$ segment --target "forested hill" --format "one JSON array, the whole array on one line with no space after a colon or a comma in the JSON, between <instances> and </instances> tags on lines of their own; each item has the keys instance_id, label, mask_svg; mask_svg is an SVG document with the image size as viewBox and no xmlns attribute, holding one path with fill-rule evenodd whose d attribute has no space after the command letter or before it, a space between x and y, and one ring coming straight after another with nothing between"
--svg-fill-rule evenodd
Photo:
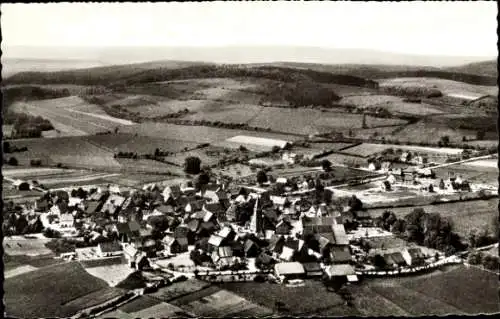
<instances>
[{"instance_id":1,"label":"forested hill","mask_svg":"<svg viewBox=\"0 0 500 319\"><path fill-rule=\"evenodd\" d=\"M389 65L356 65L352 64L342 65L329 65L323 64L283 62L256 64L235 64L229 65L192 62L173 63L157 61L157 62L99 67L66 71L46 72L24 72L18 73L4 80L4 84L68 84L91 85L127 85L152 82L198 78L226 77L231 78L251 77L277 80L285 82L294 82L298 79L305 78L321 83L330 83L364 87L375 87L377 79L400 77L433 77L457 81L471 84L493 86L497 84L496 69L496 61L489 61L442 69L431 67L399 66Z\"/></svg>"}]
</instances>

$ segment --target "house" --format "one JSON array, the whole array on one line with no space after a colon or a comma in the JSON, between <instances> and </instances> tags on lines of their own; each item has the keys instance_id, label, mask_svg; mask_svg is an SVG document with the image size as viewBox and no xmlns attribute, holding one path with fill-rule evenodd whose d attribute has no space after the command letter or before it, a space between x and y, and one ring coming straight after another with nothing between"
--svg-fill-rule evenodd
<instances>
[{"instance_id":1,"label":"house","mask_svg":"<svg viewBox=\"0 0 500 319\"><path fill-rule=\"evenodd\" d=\"M136 258L139 254L139 252L134 246L130 245L125 245L123 249L123 252L128 265L132 268L135 268L135 264Z\"/></svg>"},{"instance_id":2,"label":"house","mask_svg":"<svg viewBox=\"0 0 500 319\"><path fill-rule=\"evenodd\" d=\"M383 172L387 172L391 171L393 167L392 163L388 161L383 161L385 162L382 162L380 170Z\"/></svg>"},{"instance_id":3,"label":"house","mask_svg":"<svg viewBox=\"0 0 500 319\"><path fill-rule=\"evenodd\" d=\"M170 185L172 186L168 186L163 190L162 194L164 201L165 202L166 202L170 199L172 199L174 200L178 198L182 195L181 188L179 185Z\"/></svg>"},{"instance_id":4,"label":"house","mask_svg":"<svg viewBox=\"0 0 500 319\"><path fill-rule=\"evenodd\" d=\"M405 248L401 253L407 265L412 266L417 266L421 265L425 263L425 256L421 250L420 248L413 247L411 248Z\"/></svg>"},{"instance_id":5,"label":"house","mask_svg":"<svg viewBox=\"0 0 500 319\"><path fill-rule=\"evenodd\" d=\"M136 257L134 263L135 267L137 270L141 270L145 269L150 268L150 263L145 252L140 252Z\"/></svg>"},{"instance_id":6,"label":"house","mask_svg":"<svg viewBox=\"0 0 500 319\"><path fill-rule=\"evenodd\" d=\"M157 215L171 215L175 214L175 210L173 206L172 205L168 205L162 204L161 205L155 208L153 212Z\"/></svg>"},{"instance_id":7,"label":"house","mask_svg":"<svg viewBox=\"0 0 500 319\"><path fill-rule=\"evenodd\" d=\"M99 243L96 250L98 255L101 257L106 257L122 255L123 254L123 250L119 242L118 241L115 241L111 242L107 242Z\"/></svg>"},{"instance_id":8,"label":"house","mask_svg":"<svg viewBox=\"0 0 500 319\"><path fill-rule=\"evenodd\" d=\"M353 266L346 264L340 264L338 265L332 265L328 267L325 268L325 274L327 279L332 280L339 280L344 282L347 281L358 281L355 271L353 267Z\"/></svg>"},{"instance_id":9,"label":"house","mask_svg":"<svg viewBox=\"0 0 500 319\"><path fill-rule=\"evenodd\" d=\"M96 213L102 209L103 203L98 201L90 200L85 203L85 213L88 215L92 215Z\"/></svg>"},{"instance_id":10,"label":"house","mask_svg":"<svg viewBox=\"0 0 500 319\"><path fill-rule=\"evenodd\" d=\"M236 232L229 226L224 226L218 233L217 231L217 235L223 238L225 240L223 241L226 245L227 244L234 240L236 236Z\"/></svg>"},{"instance_id":11,"label":"house","mask_svg":"<svg viewBox=\"0 0 500 319\"><path fill-rule=\"evenodd\" d=\"M162 240L163 243L165 248L168 252L170 254L176 254L188 251L188 243L187 238L184 237L180 238L176 238L169 235L166 235Z\"/></svg>"},{"instance_id":12,"label":"house","mask_svg":"<svg viewBox=\"0 0 500 319\"><path fill-rule=\"evenodd\" d=\"M388 182L392 185L393 184L396 182L396 179L394 175L393 174L389 174L389 175L386 180Z\"/></svg>"},{"instance_id":13,"label":"house","mask_svg":"<svg viewBox=\"0 0 500 319\"><path fill-rule=\"evenodd\" d=\"M208 237L217 229L217 225L213 222L212 221L204 222L205 221L201 222L196 233L199 237Z\"/></svg>"},{"instance_id":14,"label":"house","mask_svg":"<svg viewBox=\"0 0 500 319\"><path fill-rule=\"evenodd\" d=\"M59 227L62 228L73 228L75 223L75 221L73 215L68 213L64 213L66 214L61 214L59 220Z\"/></svg>"},{"instance_id":15,"label":"house","mask_svg":"<svg viewBox=\"0 0 500 319\"><path fill-rule=\"evenodd\" d=\"M226 211L225 216L226 214L226 220L229 221L235 221L236 219L238 207L236 203L231 203L227 210Z\"/></svg>"},{"instance_id":16,"label":"house","mask_svg":"<svg viewBox=\"0 0 500 319\"><path fill-rule=\"evenodd\" d=\"M349 263L352 261L352 257L349 246L334 246L330 248L330 258L332 263L335 264L344 264Z\"/></svg>"},{"instance_id":17,"label":"house","mask_svg":"<svg viewBox=\"0 0 500 319\"><path fill-rule=\"evenodd\" d=\"M285 239L284 237L279 235L275 235L269 240L269 244L267 247L268 252L272 255L275 256L279 256L282 252L285 243Z\"/></svg>"},{"instance_id":18,"label":"house","mask_svg":"<svg viewBox=\"0 0 500 319\"><path fill-rule=\"evenodd\" d=\"M130 221L126 223L117 223L116 226L116 231L118 235L119 240L123 243L130 243L136 238L140 236L140 225L135 221Z\"/></svg>"},{"instance_id":19,"label":"house","mask_svg":"<svg viewBox=\"0 0 500 319\"><path fill-rule=\"evenodd\" d=\"M260 252L260 248L253 240L249 239L248 238L245 242L244 247L245 256L248 258L253 258L257 257Z\"/></svg>"},{"instance_id":20,"label":"house","mask_svg":"<svg viewBox=\"0 0 500 319\"><path fill-rule=\"evenodd\" d=\"M316 234L331 233L332 231L332 226L336 224L335 217L302 217L303 231L304 236Z\"/></svg>"},{"instance_id":21,"label":"house","mask_svg":"<svg viewBox=\"0 0 500 319\"><path fill-rule=\"evenodd\" d=\"M280 177L276 179L276 183L279 184L284 184L284 185L288 184L288 182L287 178L281 177Z\"/></svg>"},{"instance_id":22,"label":"house","mask_svg":"<svg viewBox=\"0 0 500 319\"><path fill-rule=\"evenodd\" d=\"M343 224L334 224L332 226L331 225L334 236L336 245L343 245L341 246L348 245L349 243L348 238L346 233L345 228Z\"/></svg>"},{"instance_id":23,"label":"house","mask_svg":"<svg viewBox=\"0 0 500 319\"><path fill-rule=\"evenodd\" d=\"M203 205L203 210L209 214L206 215L210 214L209 217L205 216L204 221L206 222L210 220L211 218L216 217L219 222L223 222L227 221L226 214L225 216L226 209L219 203L208 203Z\"/></svg>"},{"instance_id":24,"label":"house","mask_svg":"<svg viewBox=\"0 0 500 319\"><path fill-rule=\"evenodd\" d=\"M190 200L185 207L185 212L190 213L194 213L202 210L204 205L204 201L202 200Z\"/></svg>"},{"instance_id":25,"label":"house","mask_svg":"<svg viewBox=\"0 0 500 319\"><path fill-rule=\"evenodd\" d=\"M44 199L36 199L34 207L35 211L40 212L46 212L49 208L49 204L47 199L43 198Z\"/></svg>"},{"instance_id":26,"label":"house","mask_svg":"<svg viewBox=\"0 0 500 319\"><path fill-rule=\"evenodd\" d=\"M287 220L283 219L276 225L276 228L275 233L279 235L288 235L290 234L293 227L291 223Z\"/></svg>"},{"instance_id":27,"label":"house","mask_svg":"<svg viewBox=\"0 0 500 319\"><path fill-rule=\"evenodd\" d=\"M255 261L255 265L260 269L269 269L270 266L274 264L274 260L271 256L264 252L261 252L257 257Z\"/></svg>"},{"instance_id":28,"label":"house","mask_svg":"<svg viewBox=\"0 0 500 319\"><path fill-rule=\"evenodd\" d=\"M213 234L209 237L208 245L209 243L209 252L213 251L217 249L222 246L224 239L223 237Z\"/></svg>"},{"instance_id":29,"label":"house","mask_svg":"<svg viewBox=\"0 0 500 319\"><path fill-rule=\"evenodd\" d=\"M305 277L305 270L302 264L298 262L283 262L275 264L274 268L274 272L277 277L282 279L283 280L299 279Z\"/></svg>"},{"instance_id":30,"label":"house","mask_svg":"<svg viewBox=\"0 0 500 319\"><path fill-rule=\"evenodd\" d=\"M270 196L270 200L271 200L274 206L280 210L283 210L288 201L287 202L287 197L281 196Z\"/></svg>"},{"instance_id":31,"label":"house","mask_svg":"<svg viewBox=\"0 0 500 319\"><path fill-rule=\"evenodd\" d=\"M306 274L306 277L310 278L313 277L321 277L323 273L323 269L321 267L319 263L315 262L308 262L306 263L302 263L303 266Z\"/></svg>"},{"instance_id":32,"label":"house","mask_svg":"<svg viewBox=\"0 0 500 319\"><path fill-rule=\"evenodd\" d=\"M403 162L409 162L411 159L411 153L409 152L404 151L404 153L403 151L400 157L400 161Z\"/></svg>"},{"instance_id":33,"label":"house","mask_svg":"<svg viewBox=\"0 0 500 319\"><path fill-rule=\"evenodd\" d=\"M391 253L383 255L385 261L387 266L394 268L405 266L407 265L405 260L401 252L395 252Z\"/></svg>"},{"instance_id":34,"label":"house","mask_svg":"<svg viewBox=\"0 0 500 319\"><path fill-rule=\"evenodd\" d=\"M289 152L284 152L282 156L282 160L283 160L291 164L295 164L298 158L297 154Z\"/></svg>"}]
</instances>

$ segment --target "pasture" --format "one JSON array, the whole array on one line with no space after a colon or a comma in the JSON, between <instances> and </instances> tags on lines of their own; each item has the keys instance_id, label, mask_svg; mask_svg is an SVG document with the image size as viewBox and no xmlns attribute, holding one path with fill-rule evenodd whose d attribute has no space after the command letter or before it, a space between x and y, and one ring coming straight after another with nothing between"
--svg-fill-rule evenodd
<instances>
[{"instance_id":1,"label":"pasture","mask_svg":"<svg viewBox=\"0 0 500 319\"><path fill-rule=\"evenodd\" d=\"M380 216L385 210L389 210L395 213L398 218L402 218L416 208L423 208L428 213L439 213L442 217L446 217L450 219L452 223L452 229L465 239L471 231L475 230L480 232L486 228L488 228L491 234L494 231L492 221L498 213L498 199L492 199L488 200L476 200L452 203L448 203L413 207L398 207L386 209L368 209L372 217Z\"/></svg>"},{"instance_id":2,"label":"pasture","mask_svg":"<svg viewBox=\"0 0 500 319\"><path fill-rule=\"evenodd\" d=\"M45 243L49 242L51 240L47 238L28 238L21 236L13 236L9 237L5 237L3 243L4 250L7 255L14 256L22 255L25 256L33 257L50 254L51 250L45 247Z\"/></svg>"},{"instance_id":3,"label":"pasture","mask_svg":"<svg viewBox=\"0 0 500 319\"><path fill-rule=\"evenodd\" d=\"M95 277L105 281L109 286L113 287L115 286L127 278L130 274L136 271L127 264L114 264L112 265L107 265L96 267L88 267L84 269L91 275Z\"/></svg>"},{"instance_id":4,"label":"pasture","mask_svg":"<svg viewBox=\"0 0 500 319\"><path fill-rule=\"evenodd\" d=\"M109 287L105 282L90 275L86 272L81 265L75 262L70 262L44 267L32 272L28 272L18 276L7 278L4 282L4 290L6 293L4 297L7 314L20 317L66 317L72 315L82 307L71 302L92 293L97 293L93 296L102 296L98 291ZM92 298L93 302L99 303L98 298Z\"/></svg>"},{"instance_id":5,"label":"pasture","mask_svg":"<svg viewBox=\"0 0 500 319\"><path fill-rule=\"evenodd\" d=\"M175 283L169 286L163 287L157 291L150 294L150 296L161 301L168 302L174 300L183 296L189 295L195 292L203 290L209 287L211 285L207 282L202 281L195 279L191 279L189 280Z\"/></svg>"}]
</instances>

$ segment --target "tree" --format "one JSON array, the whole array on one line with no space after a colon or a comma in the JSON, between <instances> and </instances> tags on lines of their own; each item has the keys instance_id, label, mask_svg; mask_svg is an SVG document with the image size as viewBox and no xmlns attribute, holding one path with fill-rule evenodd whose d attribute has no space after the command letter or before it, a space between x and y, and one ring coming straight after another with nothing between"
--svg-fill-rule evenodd
<instances>
[{"instance_id":1,"label":"tree","mask_svg":"<svg viewBox=\"0 0 500 319\"><path fill-rule=\"evenodd\" d=\"M361 201L355 195L351 195L353 196L349 199L349 207L350 207L352 211L357 211L362 209L363 205Z\"/></svg>"},{"instance_id":2,"label":"tree","mask_svg":"<svg viewBox=\"0 0 500 319\"><path fill-rule=\"evenodd\" d=\"M257 183L261 185L267 182L268 180L266 173L262 170L261 170L256 174Z\"/></svg>"},{"instance_id":3,"label":"tree","mask_svg":"<svg viewBox=\"0 0 500 319\"><path fill-rule=\"evenodd\" d=\"M449 136L445 135L446 136L442 136L440 140L440 142L441 142L443 146L448 146L450 142L450 140Z\"/></svg>"},{"instance_id":4,"label":"tree","mask_svg":"<svg viewBox=\"0 0 500 319\"><path fill-rule=\"evenodd\" d=\"M3 149L4 153L9 153L11 152L10 143L6 141L4 141L3 144Z\"/></svg>"},{"instance_id":5,"label":"tree","mask_svg":"<svg viewBox=\"0 0 500 319\"><path fill-rule=\"evenodd\" d=\"M14 157L10 157L7 163L7 164L13 166L17 166L18 164L18 160Z\"/></svg>"},{"instance_id":6,"label":"tree","mask_svg":"<svg viewBox=\"0 0 500 319\"><path fill-rule=\"evenodd\" d=\"M479 140L483 140L485 138L486 132L484 129L482 129L476 132L476 139Z\"/></svg>"},{"instance_id":7,"label":"tree","mask_svg":"<svg viewBox=\"0 0 500 319\"><path fill-rule=\"evenodd\" d=\"M331 166L332 164L329 160L325 159L321 161L321 164L322 168L325 172L329 172L331 170Z\"/></svg>"},{"instance_id":8,"label":"tree","mask_svg":"<svg viewBox=\"0 0 500 319\"><path fill-rule=\"evenodd\" d=\"M281 150L280 147L275 145L275 146L272 147L272 153L277 153Z\"/></svg>"},{"instance_id":9,"label":"tree","mask_svg":"<svg viewBox=\"0 0 500 319\"><path fill-rule=\"evenodd\" d=\"M374 266L381 269L385 268L387 265L385 260L384 257L379 254L378 254L374 256L373 261Z\"/></svg>"},{"instance_id":10,"label":"tree","mask_svg":"<svg viewBox=\"0 0 500 319\"><path fill-rule=\"evenodd\" d=\"M201 164L201 160L197 157L190 156L185 159L184 169L186 173L191 174L197 174L200 172Z\"/></svg>"}]
</instances>

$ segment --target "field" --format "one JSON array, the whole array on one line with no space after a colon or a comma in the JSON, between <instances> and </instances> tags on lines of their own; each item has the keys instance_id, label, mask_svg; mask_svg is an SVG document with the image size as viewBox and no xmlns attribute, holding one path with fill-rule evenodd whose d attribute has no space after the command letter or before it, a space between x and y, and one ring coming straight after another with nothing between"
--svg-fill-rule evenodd
<instances>
[{"instance_id":1,"label":"field","mask_svg":"<svg viewBox=\"0 0 500 319\"><path fill-rule=\"evenodd\" d=\"M409 145L382 144L363 143L363 144L349 148L343 150L342 152L348 154L357 155L365 157L378 153L390 148L395 149L393 150L399 149L407 151L415 152L420 153L435 153L444 155L457 155L462 153L463 149L456 148L434 147L413 146Z\"/></svg>"},{"instance_id":2,"label":"field","mask_svg":"<svg viewBox=\"0 0 500 319\"><path fill-rule=\"evenodd\" d=\"M238 317L243 316L254 317L258 317L271 315L274 312L268 308L255 304L235 294L225 290L221 290L211 294L198 298L187 303L184 303L178 306L184 310L202 317L230 317L234 316Z\"/></svg>"},{"instance_id":3,"label":"field","mask_svg":"<svg viewBox=\"0 0 500 319\"><path fill-rule=\"evenodd\" d=\"M297 136L262 132L255 132L243 130L218 128L201 126L181 125L163 123L145 122L137 125L125 127L119 131L123 133L135 133L140 136L147 136L163 138L167 137L170 139L185 141L199 143L214 143L218 141L222 141L234 136L241 135L255 136L294 141L302 138Z\"/></svg>"},{"instance_id":4,"label":"field","mask_svg":"<svg viewBox=\"0 0 500 319\"><path fill-rule=\"evenodd\" d=\"M51 252L45 245L50 239L33 238L33 239L20 236L5 237L3 245L4 250L7 255L14 256L22 255L24 256L33 257L50 254Z\"/></svg>"},{"instance_id":5,"label":"field","mask_svg":"<svg viewBox=\"0 0 500 319\"><path fill-rule=\"evenodd\" d=\"M85 269L88 273L95 277L105 281L109 286L114 287L122 281L126 279L129 275L135 271L134 269L130 267L126 264L114 264L112 265L108 265L97 267L89 267Z\"/></svg>"},{"instance_id":6,"label":"field","mask_svg":"<svg viewBox=\"0 0 500 319\"><path fill-rule=\"evenodd\" d=\"M467 268L463 266L451 266L427 274L414 277L405 277L389 279L375 279L368 281L363 289L365 292L371 289L371 293L390 302L401 310L403 315L426 315L473 314L498 312L500 310L498 302L498 278L494 274L475 268ZM372 315L379 315L376 311Z\"/></svg>"},{"instance_id":7,"label":"field","mask_svg":"<svg viewBox=\"0 0 500 319\"><path fill-rule=\"evenodd\" d=\"M497 187L498 185L498 168L496 158L491 160L485 160L479 163L475 162L468 162L456 165L438 168L435 170L437 175L443 178L448 177L448 174L456 175L460 175L462 178L474 183L478 183L491 185Z\"/></svg>"},{"instance_id":8,"label":"field","mask_svg":"<svg viewBox=\"0 0 500 319\"><path fill-rule=\"evenodd\" d=\"M380 87L396 85L436 88L445 94L456 93L476 95L498 95L498 88L495 86L488 86L474 85L461 82L443 79L423 77L419 78L402 77L398 78L385 79L380 81L379 82Z\"/></svg>"},{"instance_id":9,"label":"field","mask_svg":"<svg viewBox=\"0 0 500 319\"><path fill-rule=\"evenodd\" d=\"M177 165L183 166L187 157L194 156L200 158L202 165L211 165L215 164L219 162L220 158L215 155L208 155L207 152L214 151L216 150L221 151L217 146L217 148L211 146L203 148L185 152L180 152L176 154L164 157L164 160Z\"/></svg>"},{"instance_id":10,"label":"field","mask_svg":"<svg viewBox=\"0 0 500 319\"><path fill-rule=\"evenodd\" d=\"M492 219L498 214L498 199L491 199L489 200L477 200L462 202L439 204L435 205L419 206L422 208L428 213L439 213L441 216L450 218L452 222L454 231L465 238L467 237L471 230L483 231L487 226L491 234L494 231L492 223ZM417 207L397 207L388 209L395 213L398 218L402 218ZM370 209L369 212L374 217L380 216L386 209Z\"/></svg>"},{"instance_id":11,"label":"field","mask_svg":"<svg viewBox=\"0 0 500 319\"><path fill-rule=\"evenodd\" d=\"M210 285L209 283L201 281L194 279L192 279L187 281L175 283L170 286L165 287L161 288L156 292L150 294L150 296L161 301L168 302L183 296L192 294L192 293L203 290L209 287Z\"/></svg>"},{"instance_id":12,"label":"field","mask_svg":"<svg viewBox=\"0 0 500 319\"><path fill-rule=\"evenodd\" d=\"M359 108L367 109L375 107L382 107L394 114L400 113L403 114L422 115L439 114L444 112L437 108L425 103L414 103L404 102L403 98L389 95L355 95L351 96L345 97L340 101L340 104L350 105L354 105Z\"/></svg>"},{"instance_id":13,"label":"field","mask_svg":"<svg viewBox=\"0 0 500 319\"><path fill-rule=\"evenodd\" d=\"M92 134L112 130L116 127L131 125L131 122L111 117L105 114L98 106L90 105L79 97L73 96L70 97L44 100L25 102L16 102L11 105L12 110L18 112L23 112L48 119L60 133L59 136L76 136Z\"/></svg>"},{"instance_id":14,"label":"field","mask_svg":"<svg viewBox=\"0 0 500 319\"><path fill-rule=\"evenodd\" d=\"M292 109L286 108L266 107L253 119L247 123L251 126L263 128L270 128L275 131L286 133L305 135L327 133L334 131L340 131L345 132L351 129L361 128L363 115L359 114L346 113L322 112L318 110L308 109ZM366 116L366 123L368 127L393 126L401 125L407 122L397 119L385 119Z\"/></svg>"},{"instance_id":15,"label":"field","mask_svg":"<svg viewBox=\"0 0 500 319\"><path fill-rule=\"evenodd\" d=\"M186 148L191 148L196 147L197 143L191 143L184 141L167 138L169 137L160 138L140 136L135 136L131 134L127 134L119 133L120 134L104 135L94 135L85 137L85 140L100 147L107 149L115 153L122 152L133 152L139 154L153 154L157 147L163 151L174 152L182 151Z\"/></svg>"},{"instance_id":16,"label":"field","mask_svg":"<svg viewBox=\"0 0 500 319\"><path fill-rule=\"evenodd\" d=\"M321 281L311 281L307 280L304 287L287 287L280 285L265 283L230 283L220 284L221 288L233 292L250 301L271 309L275 309L275 302L284 302L284 306L279 315L305 316L316 315L327 315L331 316L354 315L359 314L356 310L346 307L340 296L332 292L328 291Z\"/></svg>"},{"instance_id":17,"label":"field","mask_svg":"<svg viewBox=\"0 0 500 319\"><path fill-rule=\"evenodd\" d=\"M72 315L82 307L75 301L79 298L82 298L91 293L95 293L91 299L95 303L104 302L98 299L107 295L96 292L109 287L105 282L86 273L84 269L76 262L71 262L46 267L14 277L8 278L4 281L5 300L6 310L8 314L21 317L64 317ZM87 305L89 300L84 300Z\"/></svg>"}]
</instances>

